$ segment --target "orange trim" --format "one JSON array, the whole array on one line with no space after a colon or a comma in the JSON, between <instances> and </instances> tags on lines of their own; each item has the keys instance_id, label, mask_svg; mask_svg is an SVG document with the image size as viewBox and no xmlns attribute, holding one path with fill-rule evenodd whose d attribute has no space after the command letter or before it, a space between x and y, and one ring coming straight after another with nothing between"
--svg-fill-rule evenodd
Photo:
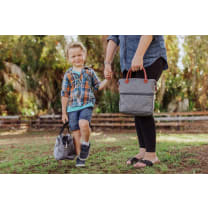
<instances>
[{"instance_id":1,"label":"orange trim","mask_svg":"<svg viewBox=\"0 0 208 208\"><path fill-rule=\"evenodd\" d=\"M129 78L131 78L132 72L131 68L130 68L127 73L125 83L128 84L129 82ZM142 69L144 73L144 83L148 83L148 80L145 68L143 67Z\"/></svg>"}]
</instances>

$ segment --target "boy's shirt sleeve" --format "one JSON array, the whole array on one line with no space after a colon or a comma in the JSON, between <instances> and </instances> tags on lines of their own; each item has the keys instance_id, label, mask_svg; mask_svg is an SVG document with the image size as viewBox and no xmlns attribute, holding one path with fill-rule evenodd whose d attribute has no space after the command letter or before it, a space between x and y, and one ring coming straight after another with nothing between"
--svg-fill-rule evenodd
<instances>
[{"instance_id":1,"label":"boy's shirt sleeve","mask_svg":"<svg viewBox=\"0 0 208 208\"><path fill-rule=\"evenodd\" d=\"M68 80L67 74L69 73L65 73L62 83L62 85L61 96L65 97L69 97L70 91L69 78Z\"/></svg>"},{"instance_id":2,"label":"boy's shirt sleeve","mask_svg":"<svg viewBox=\"0 0 208 208\"><path fill-rule=\"evenodd\" d=\"M92 71L92 85L95 91L97 91L99 88L101 82L100 81L98 77L94 71L93 69Z\"/></svg>"}]
</instances>

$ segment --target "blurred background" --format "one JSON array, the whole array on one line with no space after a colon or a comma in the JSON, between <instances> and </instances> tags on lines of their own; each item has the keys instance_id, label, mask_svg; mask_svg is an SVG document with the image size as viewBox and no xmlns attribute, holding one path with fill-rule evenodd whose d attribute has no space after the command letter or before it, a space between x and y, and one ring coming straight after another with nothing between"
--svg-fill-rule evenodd
<instances>
[{"instance_id":1,"label":"blurred background","mask_svg":"<svg viewBox=\"0 0 208 208\"><path fill-rule=\"evenodd\" d=\"M28 35L16 36L0 36L0 115L4 116L9 115L14 115L33 116L47 114L61 114L61 100L60 93L62 80L65 72L70 66L65 57L65 46L71 41L77 40L82 42L86 47L88 51L87 61L86 65L93 67L100 79L104 79L103 71L104 67L103 63L107 41L106 40L108 36L104 35L51 36L43 35ZM164 72L158 83L158 89L156 99L155 112L173 112L204 111L208 110L208 36L182 36L168 35L164 36L167 50L169 69ZM114 74L111 83L107 89L96 94L97 102L93 112L97 113L114 113L119 112L119 108L118 80L121 76L120 72L119 53L117 53L113 63Z\"/></svg>"}]
</instances>

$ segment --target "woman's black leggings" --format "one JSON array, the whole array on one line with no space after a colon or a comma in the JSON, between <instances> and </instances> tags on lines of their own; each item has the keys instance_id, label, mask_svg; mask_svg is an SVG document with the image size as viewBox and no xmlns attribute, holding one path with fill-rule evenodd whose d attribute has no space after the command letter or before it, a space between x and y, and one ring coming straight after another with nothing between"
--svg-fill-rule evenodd
<instances>
[{"instance_id":1,"label":"woman's black leggings","mask_svg":"<svg viewBox=\"0 0 208 208\"><path fill-rule=\"evenodd\" d=\"M141 148L145 148L147 152L155 152L156 146L156 132L154 118L153 116L147 116L143 117L135 116L135 125L138 138L139 144ZM158 81L163 71L164 62L163 58L159 58L150 66L145 68L146 70L147 75L148 79L154 79ZM135 72L132 72L132 78L144 78L144 74L143 71L139 71ZM125 78L127 73L126 69L123 73L123 77Z\"/></svg>"}]
</instances>

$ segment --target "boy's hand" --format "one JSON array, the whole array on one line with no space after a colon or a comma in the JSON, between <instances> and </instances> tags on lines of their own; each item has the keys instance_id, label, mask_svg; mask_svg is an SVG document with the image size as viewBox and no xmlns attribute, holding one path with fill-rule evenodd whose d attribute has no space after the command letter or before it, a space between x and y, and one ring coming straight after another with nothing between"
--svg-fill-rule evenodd
<instances>
[{"instance_id":1,"label":"boy's hand","mask_svg":"<svg viewBox=\"0 0 208 208\"><path fill-rule=\"evenodd\" d=\"M106 79L101 82L99 87L98 90L103 90L107 85L107 84L111 81Z\"/></svg>"},{"instance_id":2,"label":"boy's hand","mask_svg":"<svg viewBox=\"0 0 208 208\"><path fill-rule=\"evenodd\" d=\"M66 122L68 122L68 117L66 113L63 113L62 116L62 121L65 125Z\"/></svg>"}]
</instances>

